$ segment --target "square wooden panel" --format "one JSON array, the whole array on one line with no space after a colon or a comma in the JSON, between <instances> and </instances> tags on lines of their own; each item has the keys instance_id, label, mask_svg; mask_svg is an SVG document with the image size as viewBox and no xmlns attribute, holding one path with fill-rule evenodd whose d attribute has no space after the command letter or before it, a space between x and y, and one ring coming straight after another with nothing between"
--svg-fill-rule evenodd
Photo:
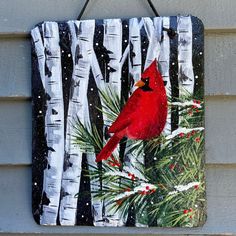
<instances>
[{"instance_id":1,"label":"square wooden panel","mask_svg":"<svg viewBox=\"0 0 236 236\"><path fill-rule=\"evenodd\" d=\"M33 174L32 178L33 194L33 214L36 222L42 225L134 226L141 227L155 226L170 227L193 227L202 225L205 220L204 134L203 36L203 25L198 18L191 16L174 16L168 17L93 20L58 22L44 22L39 24L31 31L32 41L32 85L33 107Z\"/></svg>"}]
</instances>

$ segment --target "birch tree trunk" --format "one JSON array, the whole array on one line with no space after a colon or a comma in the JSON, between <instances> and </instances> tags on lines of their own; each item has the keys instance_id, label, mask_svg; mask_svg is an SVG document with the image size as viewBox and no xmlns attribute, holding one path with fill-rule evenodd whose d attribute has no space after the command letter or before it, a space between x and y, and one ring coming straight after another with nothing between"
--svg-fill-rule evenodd
<instances>
[{"instance_id":1,"label":"birch tree trunk","mask_svg":"<svg viewBox=\"0 0 236 236\"><path fill-rule=\"evenodd\" d=\"M191 16L178 16L177 18L177 22L178 44L178 71L179 93L179 97L182 98L186 96L192 95L194 90L194 77L192 59L192 25ZM182 122L183 118L182 119L180 112L179 114L179 124Z\"/></svg>"},{"instance_id":2,"label":"birch tree trunk","mask_svg":"<svg viewBox=\"0 0 236 236\"><path fill-rule=\"evenodd\" d=\"M145 17L143 18L144 22L144 27L148 37L149 43L146 58L144 70L156 59L159 60L160 50L160 44L158 40L159 36L158 35L160 34L159 29L160 26L157 24L155 27L153 22L150 18L146 17Z\"/></svg>"},{"instance_id":3,"label":"birch tree trunk","mask_svg":"<svg viewBox=\"0 0 236 236\"><path fill-rule=\"evenodd\" d=\"M141 75L142 65L141 44L141 40L139 23L137 18L133 18L129 20L129 43L130 47L129 60L129 72L134 81L134 83L141 79ZM135 89L135 86L134 85L131 89L132 93Z\"/></svg>"},{"instance_id":4,"label":"birch tree trunk","mask_svg":"<svg viewBox=\"0 0 236 236\"><path fill-rule=\"evenodd\" d=\"M160 55L159 59L160 71L162 75L163 79L165 83L165 87L167 96L170 101L171 95L171 87L169 70L170 56L170 41L167 31L163 31L163 39L161 44ZM165 135L169 135L171 132L171 109L169 106L168 110L167 119L165 127L163 132L164 132ZM171 28L170 27L170 21L169 17L163 17L162 20L162 26L167 29ZM159 22L154 21L158 24L159 26Z\"/></svg>"},{"instance_id":5,"label":"birch tree trunk","mask_svg":"<svg viewBox=\"0 0 236 236\"><path fill-rule=\"evenodd\" d=\"M110 83L105 83L105 87L110 86L117 93L120 98L121 94L121 66L120 62L122 54L122 23L120 19L109 19L104 21L104 36L103 45L109 53L109 60L107 66L105 70L105 79ZM121 226L125 224L121 219L120 215L121 215L119 211L116 212L110 209L109 205L109 201L105 199L104 204L104 213L103 213L105 221L104 222L104 226ZM104 126L111 125L104 118ZM119 155L119 145L114 151Z\"/></svg>"},{"instance_id":6,"label":"birch tree trunk","mask_svg":"<svg viewBox=\"0 0 236 236\"><path fill-rule=\"evenodd\" d=\"M43 33L43 41L41 38L38 28L32 31L32 35L34 40L39 63L39 67L42 83L44 86L45 92L49 95L50 99L47 100L47 110L45 116L45 134L48 148L47 159L48 162L47 167L44 171L43 190L42 214L40 218L40 224L47 225L56 225L57 221L61 186L61 180L64 156L64 111L62 87L61 68L61 59L59 43L59 32L57 23L53 22L46 22L42 25Z\"/></svg>"},{"instance_id":7,"label":"birch tree trunk","mask_svg":"<svg viewBox=\"0 0 236 236\"><path fill-rule=\"evenodd\" d=\"M194 77L192 59L192 25L191 16L178 16L177 21L178 44L178 67L179 75L178 73L179 87L179 91L180 97L187 94L193 94L194 88Z\"/></svg>"},{"instance_id":8,"label":"birch tree trunk","mask_svg":"<svg viewBox=\"0 0 236 236\"><path fill-rule=\"evenodd\" d=\"M89 120L87 96L87 92L92 55L93 45L93 41L95 22L94 20L87 21L68 21L72 37L72 41L71 48L73 60L73 72L70 98L69 103L66 135L65 156L65 161L64 170L62 178L62 191L60 210L60 225L75 225L76 221L77 203L77 198L74 196L79 192L81 175L82 152L80 151L78 146L73 143L73 127L78 117L83 124Z\"/></svg>"}]
</instances>

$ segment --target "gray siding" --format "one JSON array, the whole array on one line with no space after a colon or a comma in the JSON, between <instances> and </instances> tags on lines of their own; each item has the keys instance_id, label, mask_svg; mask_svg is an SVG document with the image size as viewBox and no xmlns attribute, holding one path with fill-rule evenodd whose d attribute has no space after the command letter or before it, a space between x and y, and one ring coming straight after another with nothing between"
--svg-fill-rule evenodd
<instances>
[{"instance_id":1,"label":"gray siding","mask_svg":"<svg viewBox=\"0 0 236 236\"><path fill-rule=\"evenodd\" d=\"M31 95L31 67L29 31L36 23L45 20L66 20L75 18L84 1L80 0L1 0L0 7L0 151L0 234L6 235L23 233L31 235L41 233L45 235L55 235L59 233L63 235L80 234L118 235L179 234L236 234L236 142L236 84L235 80L236 68L236 0L152 0L161 15L192 14L202 19L205 25L205 84L206 106L206 148L207 182L207 210L208 218L206 224L202 227L191 229L163 229L155 228L145 229L121 228L63 227L47 227L39 226L34 222L31 212L31 107L30 99ZM144 16L153 15L145 0L98 0L89 5L84 18L98 18Z\"/></svg>"}]
</instances>

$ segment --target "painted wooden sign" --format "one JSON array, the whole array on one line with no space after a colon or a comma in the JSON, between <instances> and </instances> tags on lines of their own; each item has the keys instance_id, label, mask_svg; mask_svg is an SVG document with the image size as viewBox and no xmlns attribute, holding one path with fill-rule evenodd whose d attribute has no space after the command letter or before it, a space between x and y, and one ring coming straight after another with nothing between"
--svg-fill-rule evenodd
<instances>
[{"instance_id":1,"label":"painted wooden sign","mask_svg":"<svg viewBox=\"0 0 236 236\"><path fill-rule=\"evenodd\" d=\"M44 22L38 25L31 31L32 41L32 71L33 121L33 182L33 214L37 223L43 225L82 225L105 226L130 226L145 227L152 226L175 227L192 227L202 225L205 220L204 137L203 44L203 25L198 18L189 16L168 17L94 20L59 22Z\"/></svg>"}]
</instances>

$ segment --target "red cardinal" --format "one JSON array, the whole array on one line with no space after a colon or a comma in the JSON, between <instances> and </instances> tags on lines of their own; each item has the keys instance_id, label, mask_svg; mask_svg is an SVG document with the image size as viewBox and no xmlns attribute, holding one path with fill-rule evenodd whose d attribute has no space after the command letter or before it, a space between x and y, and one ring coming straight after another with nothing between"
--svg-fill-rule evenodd
<instances>
[{"instance_id":1,"label":"red cardinal","mask_svg":"<svg viewBox=\"0 0 236 236\"><path fill-rule=\"evenodd\" d=\"M97 154L96 161L99 162L108 159L123 137L127 137L134 140L148 140L154 137L159 136L164 128L166 122L167 114L167 100L166 93L163 80L161 75L157 68L157 62L156 60L143 72L141 79L134 85L138 87L130 97L117 118L108 130L109 133L114 133L114 134L107 143L98 155Z\"/></svg>"}]
</instances>

